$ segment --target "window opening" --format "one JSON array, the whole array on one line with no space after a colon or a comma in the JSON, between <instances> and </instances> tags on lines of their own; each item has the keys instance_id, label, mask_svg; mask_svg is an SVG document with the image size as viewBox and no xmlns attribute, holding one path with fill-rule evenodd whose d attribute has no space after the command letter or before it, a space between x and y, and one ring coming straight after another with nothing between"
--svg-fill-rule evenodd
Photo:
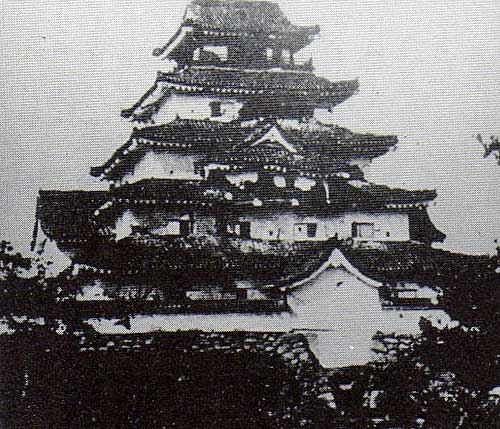
<instances>
[{"instance_id":1,"label":"window opening","mask_svg":"<svg viewBox=\"0 0 500 429\"><path fill-rule=\"evenodd\" d=\"M211 113L211 117L220 117L223 115L222 110L222 106L221 102L211 102L210 105Z\"/></svg>"},{"instance_id":2,"label":"window opening","mask_svg":"<svg viewBox=\"0 0 500 429\"><path fill-rule=\"evenodd\" d=\"M308 223L307 226L307 235L309 238L313 238L316 237L317 231L317 224L315 223Z\"/></svg>"},{"instance_id":3,"label":"window opening","mask_svg":"<svg viewBox=\"0 0 500 429\"><path fill-rule=\"evenodd\" d=\"M374 238L375 234L375 230L374 225L373 223L353 223L352 226L352 238L370 239Z\"/></svg>"},{"instance_id":4,"label":"window opening","mask_svg":"<svg viewBox=\"0 0 500 429\"><path fill-rule=\"evenodd\" d=\"M184 236L184 237L189 235L191 231L191 222L189 221L184 221L184 220L179 222L179 235Z\"/></svg>"},{"instance_id":5,"label":"window opening","mask_svg":"<svg viewBox=\"0 0 500 429\"><path fill-rule=\"evenodd\" d=\"M243 238L250 238L251 229L250 224L250 222L242 222L239 224L240 228L240 237Z\"/></svg>"},{"instance_id":6,"label":"window opening","mask_svg":"<svg viewBox=\"0 0 500 429\"><path fill-rule=\"evenodd\" d=\"M289 64L290 64L291 60L291 51L288 49L283 49L282 52L282 59L284 63Z\"/></svg>"}]
</instances>

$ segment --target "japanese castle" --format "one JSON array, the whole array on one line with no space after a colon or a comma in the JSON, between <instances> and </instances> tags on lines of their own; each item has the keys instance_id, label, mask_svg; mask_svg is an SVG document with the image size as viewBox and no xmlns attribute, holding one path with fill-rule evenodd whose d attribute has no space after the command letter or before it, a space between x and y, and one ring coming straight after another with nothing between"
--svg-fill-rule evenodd
<instances>
[{"instance_id":1,"label":"japanese castle","mask_svg":"<svg viewBox=\"0 0 500 429\"><path fill-rule=\"evenodd\" d=\"M450 322L436 305L443 282L455 275L455 267L467 263L468 258L432 248L432 244L446 238L433 224L426 209L436 198L436 191L395 189L366 181L362 168L396 147L397 137L362 134L314 119L321 110L330 111L358 92L358 81L330 81L313 73L312 60L300 63L296 54L315 40L320 28L293 25L273 1L192 0L176 33L152 54L164 60L165 70L158 71L155 82L136 103L121 114L135 125L129 139L104 163L91 169L91 176L109 183L109 191L40 191L33 247L64 253L72 261L73 275L82 277L94 295L82 297L82 302L106 302L119 298L142 300L149 312L164 318L162 323L149 325L146 316L135 327L141 329L247 330L303 330L317 333L320 361L326 366L339 366L366 361L372 336L378 330L417 332L420 316L434 316L440 325ZM361 336L350 339L349 332L356 332Z\"/></svg>"}]
</instances>

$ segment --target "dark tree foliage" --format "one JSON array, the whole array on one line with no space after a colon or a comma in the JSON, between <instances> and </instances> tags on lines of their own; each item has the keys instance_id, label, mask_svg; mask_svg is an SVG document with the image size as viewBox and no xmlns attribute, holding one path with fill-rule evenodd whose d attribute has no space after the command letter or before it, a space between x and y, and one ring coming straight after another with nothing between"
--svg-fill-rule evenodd
<instances>
[{"instance_id":1,"label":"dark tree foliage","mask_svg":"<svg viewBox=\"0 0 500 429\"><path fill-rule=\"evenodd\" d=\"M488 396L491 390L500 385L499 286L495 276L478 281L458 282L445 287L442 304L448 313L461 322L457 328L438 330L423 320L421 325L423 334L416 338L387 337L390 347L381 351L382 359L361 369L351 376L352 386L344 391L336 385L336 376L331 377L339 413L333 416L314 398L304 398L301 388L288 368L267 356L239 354L233 356L212 352L205 355L179 354L169 350L128 353L120 349L81 353L78 343L80 337L97 335L82 320L86 318L73 304L82 282L68 271L53 279L46 276L47 264L40 260L31 261L15 254L8 243L2 242L0 248L1 314L15 334L0 337L0 426L5 427L267 427L424 428L435 429L500 427L500 407ZM123 308L115 314L126 328L130 325L131 306L118 302ZM18 318L19 314L31 314L30 318ZM34 268L35 275L27 275Z\"/></svg>"},{"instance_id":2,"label":"dark tree foliage","mask_svg":"<svg viewBox=\"0 0 500 429\"><path fill-rule=\"evenodd\" d=\"M186 428L253 427L270 428L329 427L335 416L315 395L304 396L304 379L314 379L313 368L298 371L287 365L279 357L242 350L236 353L226 353L222 350L194 351L189 338L180 336L168 347L157 349L126 350L114 344L104 350L91 348L80 349L79 343L83 336L59 335L41 335L34 331L29 334L16 334L12 337L0 339L0 345L10 350L0 364L0 420L5 427L98 428L152 428L175 427Z\"/></svg>"},{"instance_id":3,"label":"dark tree foliage","mask_svg":"<svg viewBox=\"0 0 500 429\"><path fill-rule=\"evenodd\" d=\"M479 134L477 137L479 141L483 146L485 150L484 156L485 158L493 154L500 166L500 140L498 136L490 136L490 141L488 142L484 142L482 136Z\"/></svg>"},{"instance_id":4,"label":"dark tree foliage","mask_svg":"<svg viewBox=\"0 0 500 429\"><path fill-rule=\"evenodd\" d=\"M176 427L182 428L257 427L268 428L329 427L335 415L316 395L304 395L304 378L314 380L315 375L297 371L287 365L279 357L242 350L238 353L229 354L215 350L203 354L186 351L181 353L173 348L133 351L110 347L106 350L81 349L80 343L85 338L95 338L98 334L86 324L73 304L81 282L67 271L55 278L46 277L47 265L41 261L32 261L10 257L12 250L6 243L2 258L11 262L1 270L2 302L1 317L7 321L12 333L0 337L0 428L153 428ZM130 313L123 310L119 315L125 328L130 322ZM28 270L33 267L36 273L30 276Z\"/></svg>"},{"instance_id":5,"label":"dark tree foliage","mask_svg":"<svg viewBox=\"0 0 500 429\"><path fill-rule=\"evenodd\" d=\"M354 378L354 387L350 392L350 403L341 405L349 420L369 427L374 424L374 417L378 417L382 421L373 426L379 428L418 428L439 429L472 428L493 428L500 427L500 408L489 396L489 391L500 384L500 340L495 336L460 327L444 330L433 328L430 323L422 319L422 335L403 342L400 337L380 335L379 341L386 338L393 347L379 351L383 358L381 361L369 365ZM375 410L368 410L367 399L372 392L379 392L375 397ZM357 409L353 404L361 404Z\"/></svg>"}]
</instances>

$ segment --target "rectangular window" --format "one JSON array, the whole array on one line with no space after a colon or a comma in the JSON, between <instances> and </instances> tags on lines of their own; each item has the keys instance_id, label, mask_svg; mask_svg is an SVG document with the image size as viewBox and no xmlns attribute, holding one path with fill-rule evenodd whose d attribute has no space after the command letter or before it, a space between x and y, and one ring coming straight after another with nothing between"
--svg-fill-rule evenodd
<instances>
[{"instance_id":1,"label":"rectangular window","mask_svg":"<svg viewBox=\"0 0 500 429\"><path fill-rule=\"evenodd\" d=\"M210 105L211 113L211 117L219 117L223 116L221 102L211 102Z\"/></svg>"},{"instance_id":2,"label":"rectangular window","mask_svg":"<svg viewBox=\"0 0 500 429\"><path fill-rule=\"evenodd\" d=\"M290 64L291 60L291 51L288 49L283 49L282 52L282 59L285 64Z\"/></svg>"},{"instance_id":3,"label":"rectangular window","mask_svg":"<svg viewBox=\"0 0 500 429\"><path fill-rule=\"evenodd\" d=\"M180 221L179 224L179 235L183 236L187 236L190 234L191 230L191 222L189 221Z\"/></svg>"},{"instance_id":4,"label":"rectangular window","mask_svg":"<svg viewBox=\"0 0 500 429\"><path fill-rule=\"evenodd\" d=\"M353 223L352 226L352 237L354 238L367 239L373 239L375 235L375 231L374 224L372 223Z\"/></svg>"},{"instance_id":5,"label":"rectangular window","mask_svg":"<svg viewBox=\"0 0 500 429\"><path fill-rule=\"evenodd\" d=\"M417 297L417 292L414 290L407 290L405 291L398 291L397 294L398 298L403 299L416 299Z\"/></svg>"},{"instance_id":6,"label":"rectangular window","mask_svg":"<svg viewBox=\"0 0 500 429\"><path fill-rule=\"evenodd\" d=\"M251 226L250 222L241 222L239 225L240 233L240 237L243 238L247 239L251 238Z\"/></svg>"},{"instance_id":7,"label":"rectangular window","mask_svg":"<svg viewBox=\"0 0 500 429\"><path fill-rule=\"evenodd\" d=\"M266 57L268 61L274 60L273 59L274 55L274 52L272 48L266 48Z\"/></svg>"},{"instance_id":8,"label":"rectangular window","mask_svg":"<svg viewBox=\"0 0 500 429\"><path fill-rule=\"evenodd\" d=\"M307 226L307 235L309 238L313 238L316 237L317 231L317 224L315 223L308 223Z\"/></svg>"},{"instance_id":9,"label":"rectangular window","mask_svg":"<svg viewBox=\"0 0 500 429\"><path fill-rule=\"evenodd\" d=\"M175 236L180 234L180 221L176 220L168 220L167 223L162 226L151 231L151 234L161 236Z\"/></svg>"}]
</instances>

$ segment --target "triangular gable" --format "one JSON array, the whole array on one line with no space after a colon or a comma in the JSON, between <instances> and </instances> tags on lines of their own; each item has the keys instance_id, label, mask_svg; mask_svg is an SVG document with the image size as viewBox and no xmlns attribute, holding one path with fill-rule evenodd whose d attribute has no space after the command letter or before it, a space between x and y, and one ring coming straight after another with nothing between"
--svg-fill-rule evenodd
<instances>
[{"instance_id":1,"label":"triangular gable","mask_svg":"<svg viewBox=\"0 0 500 429\"><path fill-rule=\"evenodd\" d=\"M335 248L326 262L321 265L316 271L306 278L290 285L287 289L293 289L301 286L315 279L329 268L339 268L341 267L361 281L371 287L378 288L382 286L383 284L362 274L359 270L350 263L340 250Z\"/></svg>"},{"instance_id":2,"label":"triangular gable","mask_svg":"<svg viewBox=\"0 0 500 429\"><path fill-rule=\"evenodd\" d=\"M268 142L277 143L286 149L289 153L298 153L294 146L287 141L276 126L273 126L267 133L256 141L251 145L253 147L263 143Z\"/></svg>"}]
</instances>

